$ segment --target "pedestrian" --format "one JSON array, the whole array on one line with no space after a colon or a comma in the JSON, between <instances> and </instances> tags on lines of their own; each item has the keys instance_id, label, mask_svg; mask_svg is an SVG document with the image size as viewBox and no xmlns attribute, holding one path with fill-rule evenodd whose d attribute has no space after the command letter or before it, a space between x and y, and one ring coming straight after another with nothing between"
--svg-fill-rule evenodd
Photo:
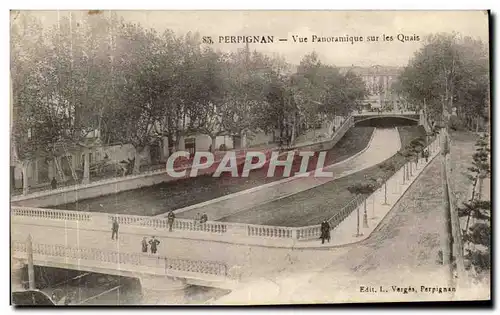
<instances>
[{"instance_id":1,"label":"pedestrian","mask_svg":"<svg viewBox=\"0 0 500 315\"><path fill-rule=\"evenodd\" d=\"M427 164L428 161L429 155L429 154L428 150L425 150L424 152L424 156Z\"/></svg>"},{"instance_id":2,"label":"pedestrian","mask_svg":"<svg viewBox=\"0 0 500 315\"><path fill-rule=\"evenodd\" d=\"M327 238L328 243L330 243L331 236L330 235L330 227L329 223L325 220L324 222L325 228L326 240Z\"/></svg>"},{"instance_id":3,"label":"pedestrian","mask_svg":"<svg viewBox=\"0 0 500 315\"><path fill-rule=\"evenodd\" d=\"M56 189L57 187L57 181L55 177L54 176L51 182L51 187L52 189Z\"/></svg>"},{"instance_id":4,"label":"pedestrian","mask_svg":"<svg viewBox=\"0 0 500 315\"><path fill-rule=\"evenodd\" d=\"M173 222L174 224L175 215L172 210L170 210L167 217L168 218L168 222L167 220L169 227L169 232L172 232Z\"/></svg>"},{"instance_id":5,"label":"pedestrian","mask_svg":"<svg viewBox=\"0 0 500 315\"><path fill-rule=\"evenodd\" d=\"M160 243L161 242L154 237L156 236L152 236L152 239L149 241L151 253L154 254L156 254L157 250L157 247Z\"/></svg>"},{"instance_id":6,"label":"pedestrian","mask_svg":"<svg viewBox=\"0 0 500 315\"><path fill-rule=\"evenodd\" d=\"M329 243L330 241L330 227L329 223L325 220L321 223L321 237L322 243L323 245L326 239Z\"/></svg>"},{"instance_id":7,"label":"pedestrian","mask_svg":"<svg viewBox=\"0 0 500 315\"><path fill-rule=\"evenodd\" d=\"M148 250L148 246L147 237L143 237L142 244L142 251L143 253L147 253Z\"/></svg>"},{"instance_id":8,"label":"pedestrian","mask_svg":"<svg viewBox=\"0 0 500 315\"><path fill-rule=\"evenodd\" d=\"M118 239L118 233L119 225L117 221L117 218L115 217L113 218L112 229L112 240L114 240L115 235L116 237L117 241Z\"/></svg>"},{"instance_id":9,"label":"pedestrian","mask_svg":"<svg viewBox=\"0 0 500 315\"><path fill-rule=\"evenodd\" d=\"M203 213L203 214L200 219L200 223L202 223L202 224L208 221L208 217L206 213Z\"/></svg>"}]
</instances>

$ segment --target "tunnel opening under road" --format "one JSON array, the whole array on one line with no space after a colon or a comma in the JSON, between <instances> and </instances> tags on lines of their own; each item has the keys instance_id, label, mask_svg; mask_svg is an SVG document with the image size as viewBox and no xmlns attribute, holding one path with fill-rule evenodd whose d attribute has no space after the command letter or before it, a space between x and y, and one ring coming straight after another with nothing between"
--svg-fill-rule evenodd
<instances>
[{"instance_id":1,"label":"tunnel opening under road","mask_svg":"<svg viewBox=\"0 0 500 315\"><path fill-rule=\"evenodd\" d=\"M364 127L387 128L392 128L402 126L417 126L419 122L411 118L397 117L370 117L372 118L360 119L354 123L356 127Z\"/></svg>"},{"instance_id":2,"label":"tunnel opening under road","mask_svg":"<svg viewBox=\"0 0 500 315\"><path fill-rule=\"evenodd\" d=\"M137 278L104 274L99 273L34 265L35 277L35 288L45 293L57 302L64 302L64 297L71 296L70 305L137 305L142 303L142 293L140 280ZM196 285L190 285L184 291L184 302L187 304L199 304L204 303L210 300L217 299L230 293L230 290ZM28 273L26 264L21 270L21 282L25 290L28 289ZM165 300L169 297L165 295Z\"/></svg>"}]
</instances>

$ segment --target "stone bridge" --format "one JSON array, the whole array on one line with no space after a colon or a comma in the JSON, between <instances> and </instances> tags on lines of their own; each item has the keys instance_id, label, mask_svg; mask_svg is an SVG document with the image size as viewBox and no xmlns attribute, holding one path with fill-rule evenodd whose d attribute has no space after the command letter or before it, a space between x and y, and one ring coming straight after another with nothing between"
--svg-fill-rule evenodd
<instances>
[{"instance_id":1,"label":"stone bridge","mask_svg":"<svg viewBox=\"0 0 500 315\"><path fill-rule=\"evenodd\" d=\"M390 112L371 112L355 113L351 116L353 116L355 126L376 126L385 125L389 126L400 125L423 125L427 129L425 120L423 112L407 111L402 111L396 112L392 111Z\"/></svg>"}]
</instances>

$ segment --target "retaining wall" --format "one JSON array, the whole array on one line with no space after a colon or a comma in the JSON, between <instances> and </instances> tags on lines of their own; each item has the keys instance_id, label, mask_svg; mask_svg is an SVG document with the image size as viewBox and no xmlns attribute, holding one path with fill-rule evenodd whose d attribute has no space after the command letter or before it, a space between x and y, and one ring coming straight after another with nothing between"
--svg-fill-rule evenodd
<instances>
[{"instance_id":1,"label":"retaining wall","mask_svg":"<svg viewBox=\"0 0 500 315\"><path fill-rule=\"evenodd\" d=\"M78 201L121 192L151 186L165 182L178 180L181 178L175 178L168 175L165 169L152 171L137 175L108 179L83 185L82 184L67 187L63 187L53 190L38 192L23 196L13 196L10 203L14 206L39 207L49 207ZM336 132L331 139L316 143L306 143L287 149L290 150L310 150L315 151L328 150L334 147L337 142L344 136L348 129L352 127L353 123L352 117L348 117L344 123ZM217 166L217 161L212 168L206 169L200 169L197 175L209 174L214 171L214 167ZM237 158L237 165L244 163L246 153L244 149ZM189 176L191 168L187 168L185 178ZM273 149L269 149L268 152L273 151Z\"/></svg>"}]
</instances>

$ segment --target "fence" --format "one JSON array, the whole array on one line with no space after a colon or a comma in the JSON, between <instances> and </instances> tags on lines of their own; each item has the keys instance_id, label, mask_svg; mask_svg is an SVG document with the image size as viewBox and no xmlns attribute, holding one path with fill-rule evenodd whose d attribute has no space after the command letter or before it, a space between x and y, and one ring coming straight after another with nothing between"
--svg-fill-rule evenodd
<instances>
[{"instance_id":1,"label":"fence","mask_svg":"<svg viewBox=\"0 0 500 315\"><path fill-rule=\"evenodd\" d=\"M174 271L207 274L219 276L227 276L227 267L224 263L212 261L201 261L185 259L178 259L159 256L153 256L146 254L134 253L130 253L92 248L76 248L59 245L40 244L34 243L32 247L34 255L54 257L62 257L77 260L79 265L82 261L93 261L105 263L114 263L112 264L165 268L166 272L170 270ZM12 248L13 252L27 253L27 247L26 243L18 242L12 242Z\"/></svg>"},{"instance_id":2,"label":"fence","mask_svg":"<svg viewBox=\"0 0 500 315\"><path fill-rule=\"evenodd\" d=\"M458 211L456 203L457 199L452 188L450 177L451 177L451 168L450 163L447 163L446 176L448 191L449 207L451 222L452 243L453 243L451 250L456 262L456 269L458 278L458 282L459 286L463 286L467 285L467 275L465 269L463 245L463 240L462 231L458 215Z\"/></svg>"}]
</instances>

